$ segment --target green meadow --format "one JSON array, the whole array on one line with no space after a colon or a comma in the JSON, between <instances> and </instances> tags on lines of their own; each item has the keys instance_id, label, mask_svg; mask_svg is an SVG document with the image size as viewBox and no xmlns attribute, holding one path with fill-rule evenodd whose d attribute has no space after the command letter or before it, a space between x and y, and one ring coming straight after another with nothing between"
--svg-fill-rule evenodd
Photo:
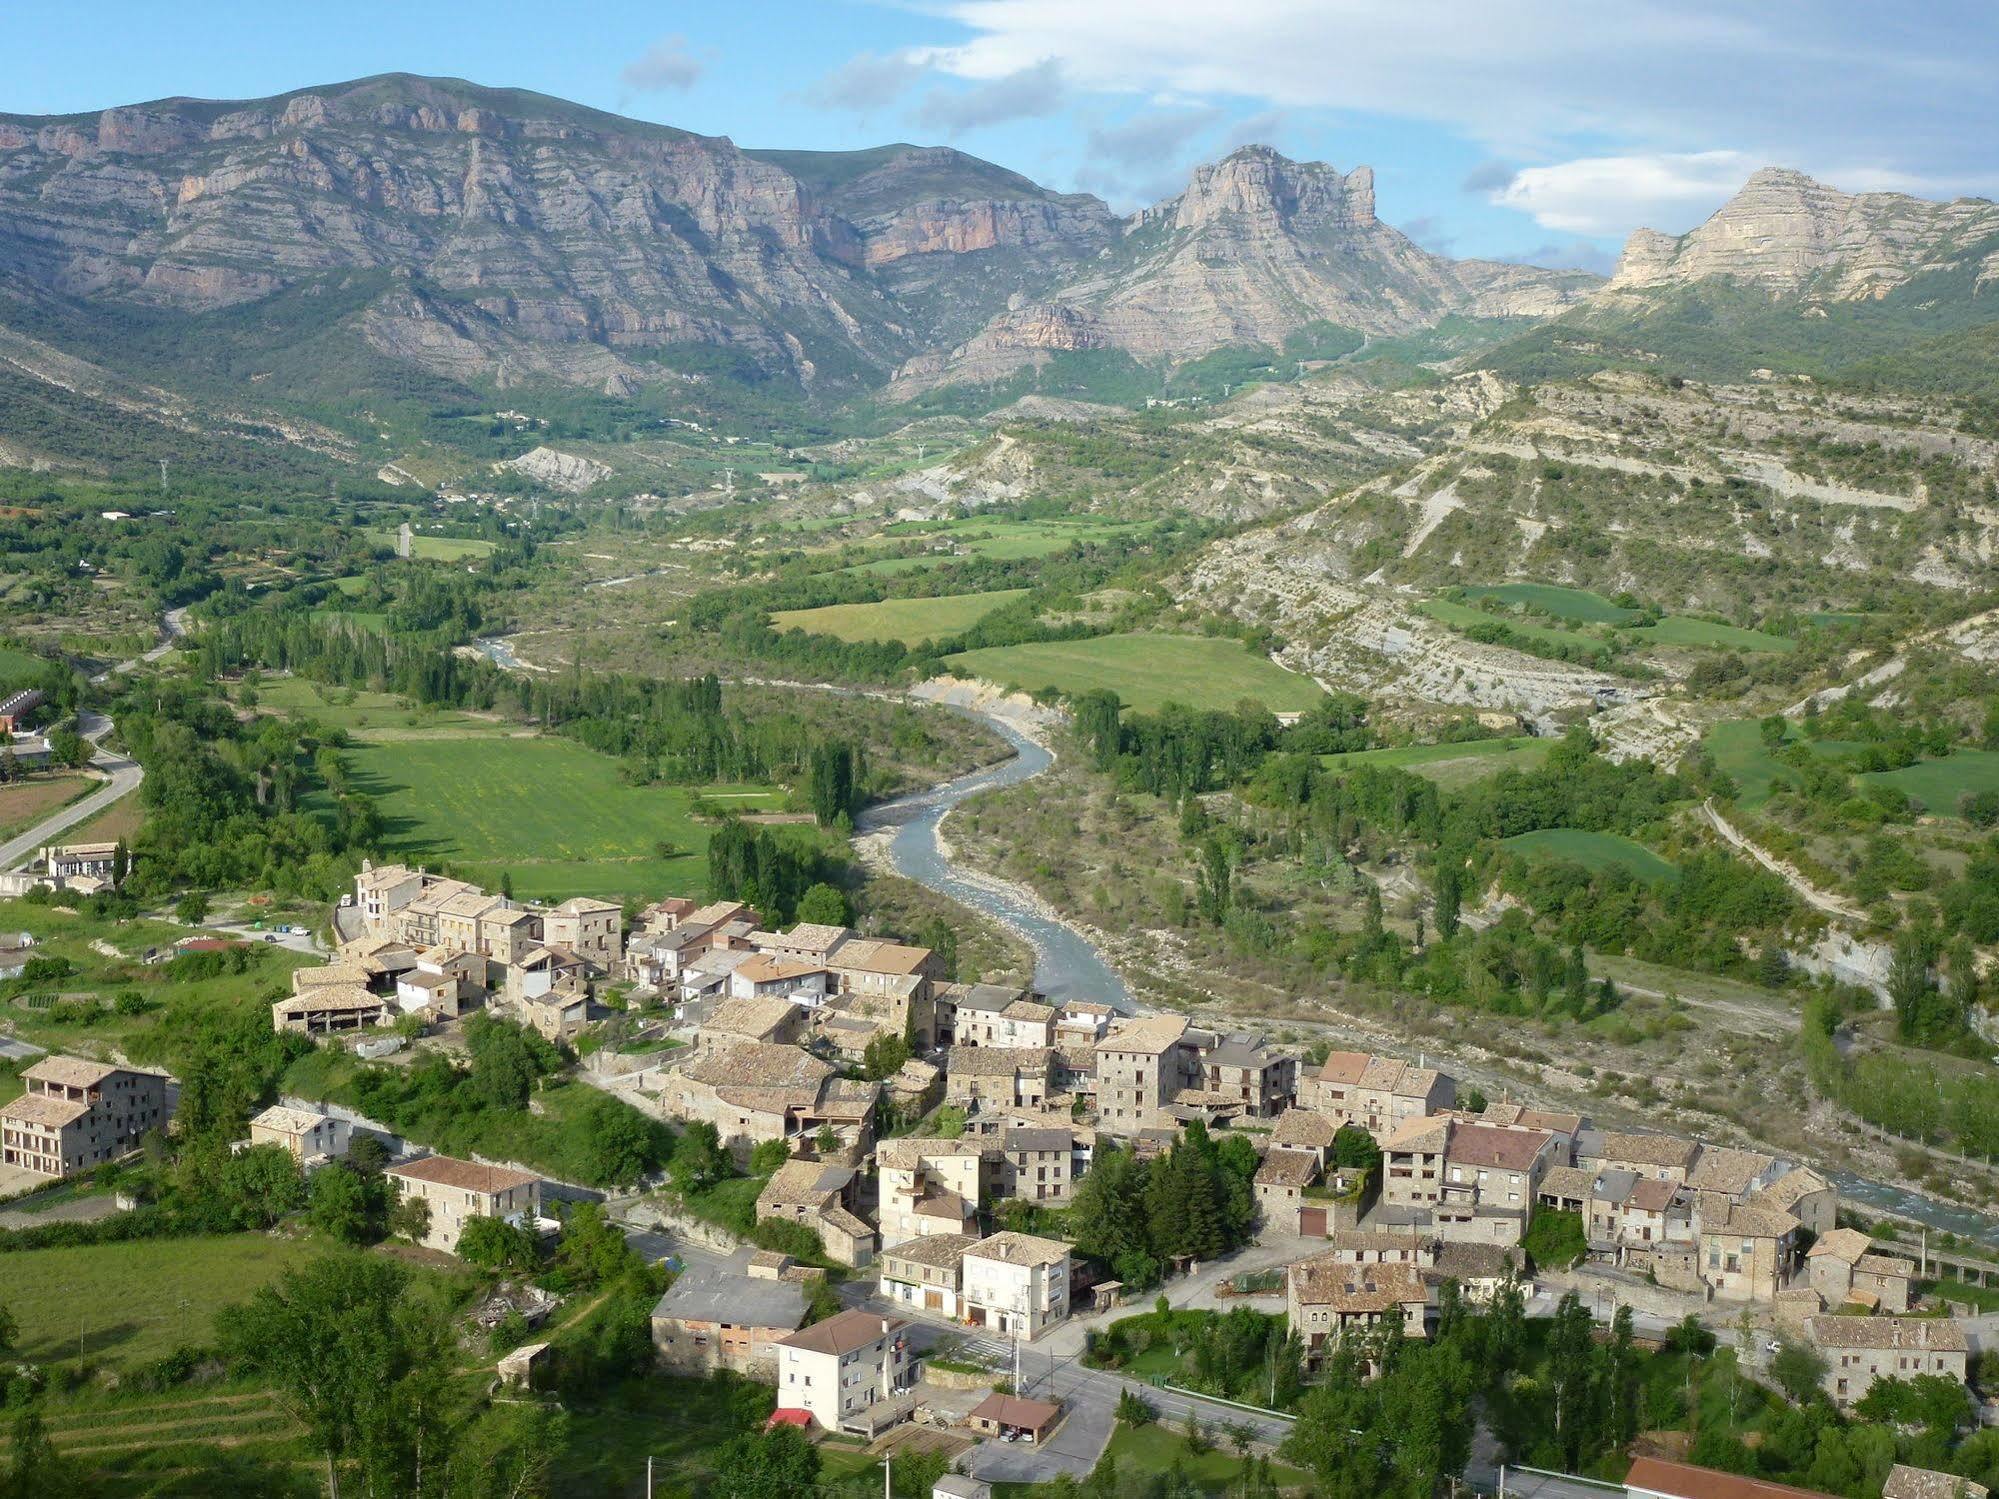
<instances>
[{"instance_id":1,"label":"green meadow","mask_svg":"<svg viewBox=\"0 0 1999 1499\"><path fill-rule=\"evenodd\" d=\"M995 610L1027 595L1026 588L991 592L920 598L904 598L775 612L771 619L772 627L780 631L799 629L848 641L898 641L909 645L956 636Z\"/></svg>"},{"instance_id":2,"label":"green meadow","mask_svg":"<svg viewBox=\"0 0 1999 1499\"><path fill-rule=\"evenodd\" d=\"M1580 864L1592 870L1623 868L1639 879L1655 884L1673 877L1675 866L1645 846L1621 835L1567 828L1537 830L1502 840L1502 846L1531 859L1556 859Z\"/></svg>"}]
</instances>

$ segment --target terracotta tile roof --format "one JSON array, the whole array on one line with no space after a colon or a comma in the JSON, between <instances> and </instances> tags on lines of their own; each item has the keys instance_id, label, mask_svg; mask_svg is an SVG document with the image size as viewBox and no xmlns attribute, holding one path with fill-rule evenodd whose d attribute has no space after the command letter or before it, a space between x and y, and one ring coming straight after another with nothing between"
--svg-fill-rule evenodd
<instances>
[{"instance_id":1,"label":"terracotta tile roof","mask_svg":"<svg viewBox=\"0 0 1999 1499\"><path fill-rule=\"evenodd\" d=\"M27 1082L41 1082L73 1087L94 1087L123 1069L102 1062L57 1055L44 1058L21 1072L20 1077Z\"/></svg>"},{"instance_id":2,"label":"terracotta tile roof","mask_svg":"<svg viewBox=\"0 0 1999 1499\"><path fill-rule=\"evenodd\" d=\"M1854 1349L1892 1349L1931 1352L1968 1352L1968 1343L1964 1330L1956 1321L1946 1318L1885 1316L1869 1317L1828 1315L1811 1318L1806 1325L1811 1340L1820 1347Z\"/></svg>"},{"instance_id":3,"label":"terracotta tile roof","mask_svg":"<svg viewBox=\"0 0 1999 1499\"><path fill-rule=\"evenodd\" d=\"M77 1121L88 1114L91 1106L83 1101L30 1093L20 1095L0 1107L0 1119L26 1124L59 1129Z\"/></svg>"},{"instance_id":4,"label":"terracotta tile roof","mask_svg":"<svg viewBox=\"0 0 1999 1499\"><path fill-rule=\"evenodd\" d=\"M294 993L301 993L310 988L346 984L364 985L370 976L368 969L359 963L337 963L322 966L295 969L291 976Z\"/></svg>"},{"instance_id":5,"label":"terracotta tile roof","mask_svg":"<svg viewBox=\"0 0 1999 1499\"><path fill-rule=\"evenodd\" d=\"M904 1321L858 1310L849 1309L780 1340L780 1346L838 1356L871 1346L885 1336L894 1335L907 1325Z\"/></svg>"},{"instance_id":6,"label":"terracotta tile roof","mask_svg":"<svg viewBox=\"0 0 1999 1499\"><path fill-rule=\"evenodd\" d=\"M273 1011L282 1016L327 1012L348 1013L385 1008L391 1002L356 984L325 985L273 1004Z\"/></svg>"},{"instance_id":7,"label":"terracotta tile roof","mask_svg":"<svg viewBox=\"0 0 1999 1499\"><path fill-rule=\"evenodd\" d=\"M1452 1164L1525 1172L1549 1145L1552 1137L1543 1132L1506 1129L1476 1124L1467 1124L1451 1129L1445 1160Z\"/></svg>"},{"instance_id":8,"label":"terracotta tile roof","mask_svg":"<svg viewBox=\"0 0 1999 1499\"><path fill-rule=\"evenodd\" d=\"M1515 1252L1506 1246L1472 1242L1444 1241L1439 1244L1433 1268L1439 1277L1467 1280L1500 1279L1518 1267Z\"/></svg>"},{"instance_id":9,"label":"terracotta tile roof","mask_svg":"<svg viewBox=\"0 0 1999 1499\"><path fill-rule=\"evenodd\" d=\"M1834 1257L1851 1262L1856 1262L1871 1251L1873 1241L1869 1235L1853 1228L1834 1228L1817 1239L1807 1254L1807 1258Z\"/></svg>"},{"instance_id":10,"label":"terracotta tile roof","mask_svg":"<svg viewBox=\"0 0 1999 1499\"><path fill-rule=\"evenodd\" d=\"M854 939L839 945L827 962L828 967L838 970L895 975L913 975L919 973L932 956L932 949L877 939Z\"/></svg>"},{"instance_id":11,"label":"terracotta tile roof","mask_svg":"<svg viewBox=\"0 0 1999 1499\"><path fill-rule=\"evenodd\" d=\"M1662 1495L1672 1499L1832 1499L1821 1492L1650 1457L1635 1458L1624 1482L1627 1493L1634 1496Z\"/></svg>"},{"instance_id":12,"label":"terracotta tile roof","mask_svg":"<svg viewBox=\"0 0 1999 1499\"><path fill-rule=\"evenodd\" d=\"M1327 1234L1327 1242L1333 1253L1370 1253L1424 1251L1434 1237L1425 1231L1416 1229L1397 1229L1393 1230L1342 1228Z\"/></svg>"},{"instance_id":13,"label":"terracotta tile roof","mask_svg":"<svg viewBox=\"0 0 1999 1499\"><path fill-rule=\"evenodd\" d=\"M947 1059L948 1072L954 1076L991 1076L1014 1075L1021 1072L1047 1072L1052 1053L1049 1047L953 1047Z\"/></svg>"},{"instance_id":14,"label":"terracotta tile roof","mask_svg":"<svg viewBox=\"0 0 1999 1499\"><path fill-rule=\"evenodd\" d=\"M1393 1308L1428 1299L1428 1290L1418 1270L1412 1265L1389 1263L1350 1264L1328 1256L1296 1263L1289 1267L1292 1294L1301 1305L1325 1306L1344 1314L1383 1313Z\"/></svg>"},{"instance_id":15,"label":"terracotta tile roof","mask_svg":"<svg viewBox=\"0 0 1999 1499\"><path fill-rule=\"evenodd\" d=\"M790 1001L782 998L726 998L717 1005L699 1030L725 1036L737 1036L762 1041L783 1028L796 1010Z\"/></svg>"},{"instance_id":16,"label":"terracotta tile roof","mask_svg":"<svg viewBox=\"0 0 1999 1499\"><path fill-rule=\"evenodd\" d=\"M968 1257L1027 1265L1056 1265L1065 1262L1070 1256L1070 1245L1061 1241L1020 1232L1003 1232L989 1236L968 1252Z\"/></svg>"},{"instance_id":17,"label":"terracotta tile roof","mask_svg":"<svg viewBox=\"0 0 1999 1499\"><path fill-rule=\"evenodd\" d=\"M1634 1209L1654 1213L1663 1213L1671 1206L1678 1192L1673 1183L1645 1177L1635 1183L1626 1205Z\"/></svg>"},{"instance_id":18,"label":"terracotta tile roof","mask_svg":"<svg viewBox=\"0 0 1999 1499\"><path fill-rule=\"evenodd\" d=\"M1915 1265L1903 1258L1877 1253L1869 1253L1861 1257L1855 1264L1854 1269L1858 1272L1881 1276L1912 1278L1916 1272Z\"/></svg>"},{"instance_id":19,"label":"terracotta tile roof","mask_svg":"<svg viewBox=\"0 0 1999 1499\"><path fill-rule=\"evenodd\" d=\"M1436 1069L1410 1067L1406 1066L1389 1091L1396 1097L1427 1097L1442 1076Z\"/></svg>"},{"instance_id":20,"label":"terracotta tile roof","mask_svg":"<svg viewBox=\"0 0 1999 1499\"><path fill-rule=\"evenodd\" d=\"M1038 1432L1059 1415L1060 1406L994 1391L969 1411L970 1418Z\"/></svg>"},{"instance_id":21,"label":"terracotta tile roof","mask_svg":"<svg viewBox=\"0 0 1999 1499\"><path fill-rule=\"evenodd\" d=\"M735 967L734 975L753 983L779 982L828 972L824 964L759 952Z\"/></svg>"},{"instance_id":22,"label":"terracotta tile roof","mask_svg":"<svg viewBox=\"0 0 1999 1499\"><path fill-rule=\"evenodd\" d=\"M311 1111L274 1105L260 1113L250 1121L251 1128L261 1128L284 1134L299 1135L310 1133L328 1117Z\"/></svg>"},{"instance_id":23,"label":"terracotta tile roof","mask_svg":"<svg viewBox=\"0 0 1999 1499\"><path fill-rule=\"evenodd\" d=\"M880 1142L877 1148L877 1162L879 1166L894 1169L917 1169L926 1157L934 1159L974 1157L982 1155L982 1148L976 1141L963 1138L917 1137L899 1137Z\"/></svg>"},{"instance_id":24,"label":"terracotta tile roof","mask_svg":"<svg viewBox=\"0 0 1999 1499\"><path fill-rule=\"evenodd\" d=\"M1159 1054L1175 1047L1187 1030L1188 1024L1183 1016L1159 1014L1126 1021L1095 1044L1099 1054L1106 1051L1122 1053Z\"/></svg>"},{"instance_id":25,"label":"terracotta tile roof","mask_svg":"<svg viewBox=\"0 0 1999 1499\"><path fill-rule=\"evenodd\" d=\"M1329 1053L1316 1075L1323 1082L1348 1085L1356 1084L1364 1074L1372 1059L1368 1054L1348 1051L1335 1051Z\"/></svg>"},{"instance_id":26,"label":"terracotta tile roof","mask_svg":"<svg viewBox=\"0 0 1999 1499\"><path fill-rule=\"evenodd\" d=\"M1731 1201L1704 1194L1700 1199L1702 1232L1735 1236L1779 1238L1794 1232L1801 1226L1798 1219L1782 1210ZM1717 1213L1708 1203L1724 1204L1723 1210Z\"/></svg>"},{"instance_id":27,"label":"terracotta tile roof","mask_svg":"<svg viewBox=\"0 0 1999 1499\"><path fill-rule=\"evenodd\" d=\"M690 1080L715 1087L736 1085L775 1090L804 1090L816 1096L821 1084L835 1072L831 1066L797 1047L750 1041L717 1049L691 1063L684 1073Z\"/></svg>"},{"instance_id":28,"label":"terracotta tile roof","mask_svg":"<svg viewBox=\"0 0 1999 1499\"><path fill-rule=\"evenodd\" d=\"M1303 1187L1311 1184L1318 1174L1317 1163L1311 1155L1299 1151L1283 1150L1271 1150L1263 1159L1254 1177L1255 1184L1263 1185Z\"/></svg>"},{"instance_id":29,"label":"terracotta tile roof","mask_svg":"<svg viewBox=\"0 0 1999 1499\"><path fill-rule=\"evenodd\" d=\"M1746 1192L1755 1181L1775 1165L1774 1158L1763 1153L1703 1145L1694 1165L1688 1173L1687 1185L1698 1191L1714 1191L1736 1196Z\"/></svg>"},{"instance_id":30,"label":"terracotta tile roof","mask_svg":"<svg viewBox=\"0 0 1999 1499\"><path fill-rule=\"evenodd\" d=\"M1692 1162L1698 1147L1693 1140L1663 1134L1606 1132L1601 1135L1597 1156L1604 1161L1621 1164L1687 1168Z\"/></svg>"},{"instance_id":31,"label":"terracotta tile roof","mask_svg":"<svg viewBox=\"0 0 1999 1499\"><path fill-rule=\"evenodd\" d=\"M1319 1148L1331 1147L1335 1139L1338 1127L1332 1119L1304 1108L1291 1108L1280 1115L1271 1134L1271 1140L1274 1145Z\"/></svg>"},{"instance_id":32,"label":"terracotta tile roof","mask_svg":"<svg viewBox=\"0 0 1999 1499\"><path fill-rule=\"evenodd\" d=\"M411 1162L390 1167L383 1174L393 1177L436 1184L455 1189L491 1195L537 1183L539 1178L530 1173L438 1155L434 1155Z\"/></svg>"},{"instance_id":33,"label":"terracotta tile roof","mask_svg":"<svg viewBox=\"0 0 1999 1499\"><path fill-rule=\"evenodd\" d=\"M1830 1184L1821 1176L1807 1168L1794 1167L1775 1182L1755 1194L1756 1199L1769 1206L1790 1210L1805 1196L1816 1192L1830 1190Z\"/></svg>"},{"instance_id":34,"label":"terracotta tile roof","mask_svg":"<svg viewBox=\"0 0 1999 1499\"><path fill-rule=\"evenodd\" d=\"M980 1241L977 1234L950 1233L925 1235L882 1250L883 1262L893 1260L935 1268L957 1268L968 1250Z\"/></svg>"},{"instance_id":35,"label":"terracotta tile roof","mask_svg":"<svg viewBox=\"0 0 1999 1499\"><path fill-rule=\"evenodd\" d=\"M1564 1199L1585 1200L1590 1196L1595 1174L1583 1168L1567 1166L1555 1166L1546 1171L1539 1189L1540 1194Z\"/></svg>"},{"instance_id":36,"label":"terracotta tile roof","mask_svg":"<svg viewBox=\"0 0 1999 1499\"><path fill-rule=\"evenodd\" d=\"M1891 1467L1882 1491L1882 1499L1986 1499L1990 1491L1985 1485L1957 1475L1917 1468L1899 1463Z\"/></svg>"},{"instance_id":37,"label":"terracotta tile roof","mask_svg":"<svg viewBox=\"0 0 1999 1499\"><path fill-rule=\"evenodd\" d=\"M1397 1127L1381 1145L1383 1152L1439 1153L1445 1149L1451 1132L1451 1120L1440 1116L1410 1118Z\"/></svg>"}]
</instances>

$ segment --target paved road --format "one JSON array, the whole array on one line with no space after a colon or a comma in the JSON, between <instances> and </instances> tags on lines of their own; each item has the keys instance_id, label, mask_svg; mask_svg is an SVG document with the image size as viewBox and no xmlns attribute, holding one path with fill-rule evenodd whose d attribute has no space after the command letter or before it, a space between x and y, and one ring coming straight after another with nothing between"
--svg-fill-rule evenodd
<instances>
[{"instance_id":1,"label":"paved road","mask_svg":"<svg viewBox=\"0 0 1999 1499\"><path fill-rule=\"evenodd\" d=\"M143 769L131 759L98 748L90 764L108 777L106 784L80 801L58 810L43 822L0 847L0 869L13 869L25 863L37 850L65 830L88 819L136 789L143 778ZM119 663L90 679L98 685L114 676L136 669L141 663L157 661L175 647L185 628L186 608L178 608L165 614L162 641L143 655ZM80 732L94 745L98 745L113 727L110 719L100 714L86 712L79 721Z\"/></svg>"}]
</instances>

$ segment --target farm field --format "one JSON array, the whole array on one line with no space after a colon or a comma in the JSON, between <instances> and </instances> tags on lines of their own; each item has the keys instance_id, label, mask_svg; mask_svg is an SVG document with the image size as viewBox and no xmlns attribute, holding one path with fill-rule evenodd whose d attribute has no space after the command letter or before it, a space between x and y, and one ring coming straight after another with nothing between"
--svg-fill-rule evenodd
<instances>
[{"instance_id":1,"label":"farm field","mask_svg":"<svg viewBox=\"0 0 1999 1499\"><path fill-rule=\"evenodd\" d=\"M1745 808L1755 808L1767 801L1777 783L1784 778L1784 768L1774 758L1763 742L1758 721L1751 719L1736 719L1715 724L1708 731L1703 742L1719 769L1735 781L1738 788L1737 802Z\"/></svg>"},{"instance_id":2,"label":"farm field","mask_svg":"<svg viewBox=\"0 0 1999 1499\"><path fill-rule=\"evenodd\" d=\"M17 683L31 682L49 663L41 657L12 647L0 646L0 686L11 686Z\"/></svg>"},{"instance_id":3,"label":"farm field","mask_svg":"<svg viewBox=\"0 0 1999 1499\"><path fill-rule=\"evenodd\" d=\"M484 557L493 551L494 543L485 539L444 537L418 533L413 536L412 551L414 559L454 562L474 557ZM394 549L397 541L396 532L387 530L368 533L371 542Z\"/></svg>"},{"instance_id":4,"label":"farm field","mask_svg":"<svg viewBox=\"0 0 1999 1499\"><path fill-rule=\"evenodd\" d=\"M1051 555L1077 543L1102 541L1144 530L1146 523L1079 520L984 520L974 517L955 520L898 522L883 529L883 537L903 539L919 536L941 537L950 541L960 554L1001 560L1023 560Z\"/></svg>"},{"instance_id":5,"label":"farm field","mask_svg":"<svg viewBox=\"0 0 1999 1499\"><path fill-rule=\"evenodd\" d=\"M838 569L840 573L874 576L893 576L930 569L954 559L942 554L933 556L891 557Z\"/></svg>"},{"instance_id":6,"label":"farm field","mask_svg":"<svg viewBox=\"0 0 1999 1499\"><path fill-rule=\"evenodd\" d=\"M1041 642L963 652L946 659L953 672L1011 684L1032 692L1051 687L1073 694L1096 689L1114 690L1130 710L1152 713L1171 700L1194 708L1226 710L1248 697L1276 712L1307 710L1324 695L1311 679L1284 670L1234 639L1160 634L1124 634L1075 641Z\"/></svg>"},{"instance_id":7,"label":"farm field","mask_svg":"<svg viewBox=\"0 0 1999 1499\"><path fill-rule=\"evenodd\" d=\"M1555 741L1531 737L1510 737L1442 744L1404 746L1319 756L1321 763L1330 769L1352 769L1368 766L1407 769L1450 789L1465 785L1508 768L1524 770L1534 768L1544 760Z\"/></svg>"},{"instance_id":8,"label":"farm field","mask_svg":"<svg viewBox=\"0 0 1999 1499\"><path fill-rule=\"evenodd\" d=\"M1656 625L1637 628L1630 632L1634 639L1656 645L1723 648L1754 652L1788 652L1796 648L1796 642L1767 632L1682 616L1666 616Z\"/></svg>"},{"instance_id":9,"label":"farm field","mask_svg":"<svg viewBox=\"0 0 1999 1499\"><path fill-rule=\"evenodd\" d=\"M203 1344L212 1336L212 1319L219 1307L239 1301L286 1269L324 1252L317 1241L248 1233L223 1236L149 1240L14 1252L7 1257L10 1309L19 1324L18 1352L33 1362L52 1362L78 1357L80 1338L83 1357L133 1364L157 1358L186 1343Z\"/></svg>"},{"instance_id":10,"label":"farm field","mask_svg":"<svg viewBox=\"0 0 1999 1499\"><path fill-rule=\"evenodd\" d=\"M488 735L362 740L349 753L353 785L376 800L386 825L388 847L399 857L435 866L445 861L461 876L497 889L504 871L521 898L698 894L705 888L708 829L692 817L691 806L701 796L752 811L781 809L783 792L754 786L682 787L634 786L623 780L618 762L566 739Z\"/></svg>"},{"instance_id":11,"label":"farm field","mask_svg":"<svg viewBox=\"0 0 1999 1499\"><path fill-rule=\"evenodd\" d=\"M1619 624L1641 617L1642 611L1623 607L1591 591L1544 584L1512 583L1492 586L1466 588L1462 593L1466 600L1490 599L1506 604L1519 604L1541 609L1573 622Z\"/></svg>"},{"instance_id":12,"label":"farm field","mask_svg":"<svg viewBox=\"0 0 1999 1499\"><path fill-rule=\"evenodd\" d=\"M834 605L773 613L771 626L781 632L795 628L848 641L899 641L910 646L959 634L990 613L1028 594L1026 589L1014 589L991 592Z\"/></svg>"},{"instance_id":13,"label":"farm field","mask_svg":"<svg viewBox=\"0 0 1999 1499\"><path fill-rule=\"evenodd\" d=\"M1860 779L1892 786L1921 803L1925 810L1936 815L1956 815L1958 800L1968 794L1999 791L1999 750L1959 750L1942 759L1922 761L1896 770L1863 773Z\"/></svg>"},{"instance_id":14,"label":"farm field","mask_svg":"<svg viewBox=\"0 0 1999 1499\"><path fill-rule=\"evenodd\" d=\"M392 694L326 686L301 678L267 678L257 686L259 711L305 716L363 738L386 739L448 735L455 737L481 735L502 737L515 730L497 721L454 710L418 706Z\"/></svg>"},{"instance_id":15,"label":"farm field","mask_svg":"<svg viewBox=\"0 0 1999 1499\"><path fill-rule=\"evenodd\" d=\"M103 783L79 773L58 772L0 786L0 840L8 839L26 830L48 814L83 796Z\"/></svg>"},{"instance_id":16,"label":"farm field","mask_svg":"<svg viewBox=\"0 0 1999 1499\"><path fill-rule=\"evenodd\" d=\"M1418 606L1421 612L1449 626L1462 630L1482 625L1501 624L1519 636L1551 645L1573 647L1588 651L1601 651L1605 643L1591 636L1534 622L1525 618L1484 610L1442 599L1429 599Z\"/></svg>"},{"instance_id":17,"label":"farm field","mask_svg":"<svg viewBox=\"0 0 1999 1499\"><path fill-rule=\"evenodd\" d=\"M1675 866L1643 845L1621 835L1564 828L1538 830L1502 840L1503 847L1530 858L1560 859L1580 864L1593 870L1624 869L1638 878L1654 884L1672 878Z\"/></svg>"},{"instance_id":18,"label":"farm field","mask_svg":"<svg viewBox=\"0 0 1999 1499\"><path fill-rule=\"evenodd\" d=\"M135 792L116 801L94 816L68 830L64 835L64 840L70 842L103 841L133 841L143 825L146 810L141 797Z\"/></svg>"}]
</instances>

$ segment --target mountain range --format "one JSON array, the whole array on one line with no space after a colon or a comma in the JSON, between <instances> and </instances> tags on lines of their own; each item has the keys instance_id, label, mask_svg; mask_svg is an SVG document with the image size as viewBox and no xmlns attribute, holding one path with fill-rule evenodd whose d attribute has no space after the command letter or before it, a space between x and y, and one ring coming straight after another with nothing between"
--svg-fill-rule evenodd
<instances>
[{"instance_id":1,"label":"mountain range","mask_svg":"<svg viewBox=\"0 0 1999 1499\"><path fill-rule=\"evenodd\" d=\"M1793 172L1763 171L1709 223L1682 237L1636 233L1613 277L1435 255L1377 217L1371 170L1340 171L1251 145L1198 169L1181 194L1127 217L952 149L894 145L858 152L762 151L537 95L446 79L388 75L252 101L167 100L60 118L0 115L0 321L7 372L44 381L60 359L81 360L108 382L134 381L300 419L378 423L397 404L437 406L532 385L617 401L719 385L784 391L823 407L976 394L1071 355L1163 375L1226 349L1313 360L1464 319L1537 334L1507 355L1523 374L1589 347L1638 346L1648 318L1687 323L1687 295L1747 296L1749 319L1947 292L1948 314L1903 319L1912 338L1989 322L1989 283L1999 271L1999 208L1880 194L1846 196Z\"/></svg>"}]
</instances>

